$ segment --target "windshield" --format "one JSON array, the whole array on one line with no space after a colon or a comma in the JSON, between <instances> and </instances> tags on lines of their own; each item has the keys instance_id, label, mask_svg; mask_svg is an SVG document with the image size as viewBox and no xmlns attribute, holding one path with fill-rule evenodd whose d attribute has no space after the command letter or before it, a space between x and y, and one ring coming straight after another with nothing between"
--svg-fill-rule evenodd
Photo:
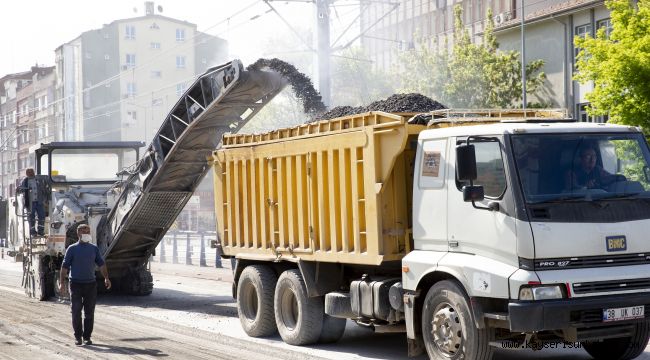
<instances>
[{"instance_id":1,"label":"windshield","mask_svg":"<svg viewBox=\"0 0 650 360\"><path fill-rule=\"evenodd\" d=\"M611 198L643 197L650 196L650 188L648 164L650 154L642 135L638 133L629 134L538 134L512 135L512 141L515 161L525 198L528 203L536 203L554 201L580 201Z\"/></svg>"},{"instance_id":2,"label":"windshield","mask_svg":"<svg viewBox=\"0 0 650 360\"><path fill-rule=\"evenodd\" d=\"M52 160L51 169L52 178L54 182L72 182L95 181L114 181L118 180L118 172L137 161L137 155L134 149L118 149L56 149L52 151L51 156ZM41 159L41 168L47 171L48 167L48 157L44 155Z\"/></svg>"}]
</instances>

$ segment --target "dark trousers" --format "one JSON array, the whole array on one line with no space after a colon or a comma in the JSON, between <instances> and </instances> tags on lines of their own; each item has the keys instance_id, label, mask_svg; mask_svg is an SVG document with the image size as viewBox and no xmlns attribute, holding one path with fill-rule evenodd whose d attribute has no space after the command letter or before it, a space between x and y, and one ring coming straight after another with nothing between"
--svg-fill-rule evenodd
<instances>
[{"instance_id":1,"label":"dark trousers","mask_svg":"<svg viewBox=\"0 0 650 360\"><path fill-rule=\"evenodd\" d=\"M33 201L31 205L31 209L29 217L30 232L33 236L38 232L39 236L44 234L44 230L45 210L42 202ZM35 216L38 216L38 226L37 230L34 229L35 221Z\"/></svg>"},{"instance_id":2,"label":"dark trousers","mask_svg":"<svg viewBox=\"0 0 650 360\"><path fill-rule=\"evenodd\" d=\"M93 330L94 315L97 293L97 282L87 283L82 283L70 282L71 309L72 315L72 322L75 338L83 337L85 339L90 339ZM83 328L82 326L82 307L84 312Z\"/></svg>"}]
</instances>

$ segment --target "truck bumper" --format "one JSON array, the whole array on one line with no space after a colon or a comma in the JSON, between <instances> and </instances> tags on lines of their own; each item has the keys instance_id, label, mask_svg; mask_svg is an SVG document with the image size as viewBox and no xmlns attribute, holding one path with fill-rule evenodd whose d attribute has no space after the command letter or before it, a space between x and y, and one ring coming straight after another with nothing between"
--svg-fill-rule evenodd
<instances>
[{"instance_id":1,"label":"truck bumper","mask_svg":"<svg viewBox=\"0 0 650 360\"><path fill-rule=\"evenodd\" d=\"M645 305L645 320L650 320L650 292L646 293L626 294L580 298L575 298L559 300L516 302L510 302L508 306L509 314L510 330L514 332L529 332L575 328L581 328L628 324L643 321L643 319L639 319L609 322L602 322L602 310L609 308L617 308L641 305Z\"/></svg>"}]
</instances>

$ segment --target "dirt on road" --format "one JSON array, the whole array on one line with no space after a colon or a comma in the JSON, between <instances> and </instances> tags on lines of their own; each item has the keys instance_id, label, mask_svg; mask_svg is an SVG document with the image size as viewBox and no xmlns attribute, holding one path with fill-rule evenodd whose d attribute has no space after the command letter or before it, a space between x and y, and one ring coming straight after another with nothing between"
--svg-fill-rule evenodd
<instances>
[{"instance_id":1,"label":"dirt on road","mask_svg":"<svg viewBox=\"0 0 650 360\"><path fill-rule=\"evenodd\" d=\"M181 359L318 359L318 357L275 348L262 348L252 342L212 333L163 321L157 321L149 317L135 314L134 308L143 310L148 308L205 311L214 300L206 302L205 297L160 292L157 297L124 297L107 294L99 298L95 316L94 344L89 346L74 346L69 303L53 301L41 302L27 298L16 285L20 283L20 273L0 267L0 359L33 359L37 358L58 359L148 359L162 357ZM236 309L232 309L226 314L236 317ZM233 301L224 297L224 301Z\"/></svg>"}]
</instances>

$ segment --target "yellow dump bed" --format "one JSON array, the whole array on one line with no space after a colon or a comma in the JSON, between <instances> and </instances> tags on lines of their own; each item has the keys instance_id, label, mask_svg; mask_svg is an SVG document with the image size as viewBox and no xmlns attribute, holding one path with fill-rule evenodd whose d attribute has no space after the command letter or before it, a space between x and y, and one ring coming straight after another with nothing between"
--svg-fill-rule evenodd
<instances>
[{"instance_id":1,"label":"yellow dump bed","mask_svg":"<svg viewBox=\"0 0 650 360\"><path fill-rule=\"evenodd\" d=\"M371 112L254 135L228 135L223 138L223 147L214 153L213 160L215 175L215 200L218 228L224 254L246 259L279 259L378 265L385 261L398 260L411 250L411 200L413 167L417 134L427 126L407 124L412 114L392 114L380 112Z\"/></svg>"}]
</instances>

